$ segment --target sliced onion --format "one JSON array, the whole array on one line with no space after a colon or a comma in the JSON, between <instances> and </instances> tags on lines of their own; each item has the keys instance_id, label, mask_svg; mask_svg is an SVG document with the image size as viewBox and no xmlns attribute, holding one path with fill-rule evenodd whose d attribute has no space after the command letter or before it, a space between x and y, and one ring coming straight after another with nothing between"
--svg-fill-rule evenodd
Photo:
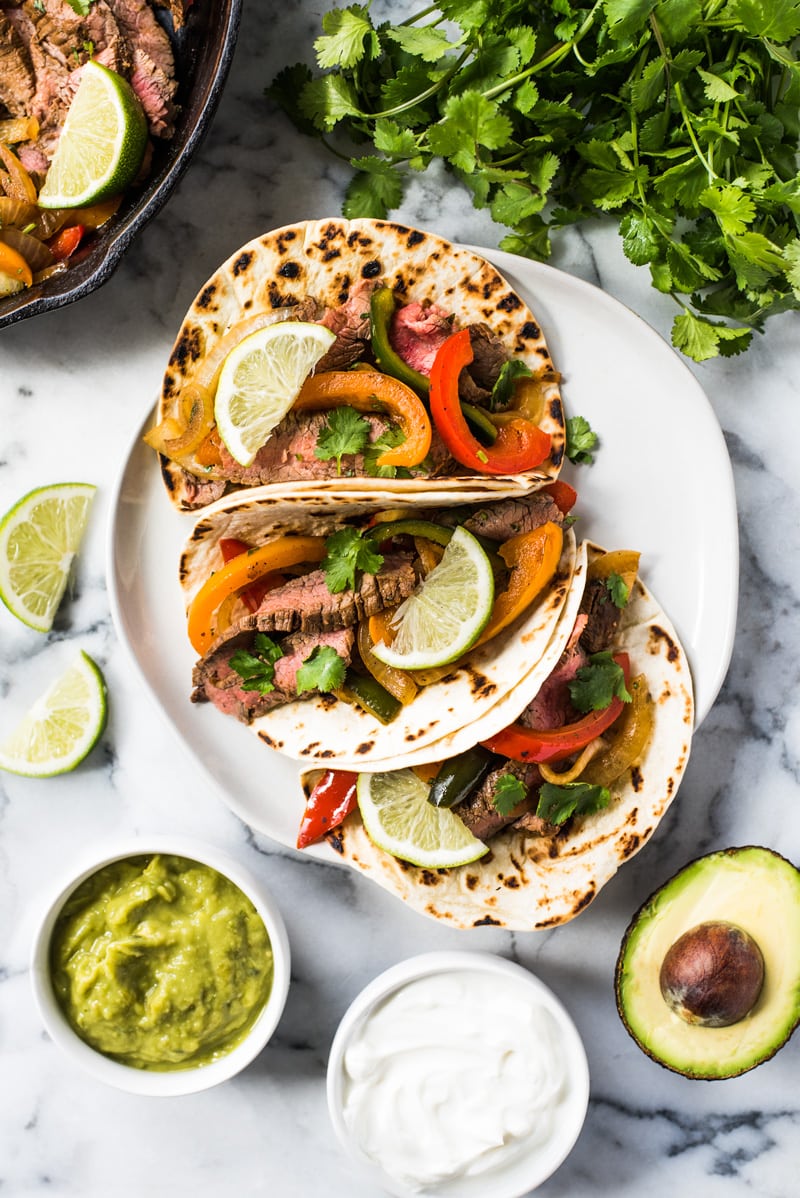
<instances>
[{"instance_id":1,"label":"sliced onion","mask_svg":"<svg viewBox=\"0 0 800 1198\"><path fill-rule=\"evenodd\" d=\"M54 276L65 272L68 268L68 264L67 260L63 260L54 263L54 264L35 273L33 280L34 284L40 283Z\"/></svg>"},{"instance_id":2,"label":"sliced onion","mask_svg":"<svg viewBox=\"0 0 800 1198\"><path fill-rule=\"evenodd\" d=\"M212 392L206 387L191 382L183 392L181 398L184 409L188 414L186 425L180 435L166 440L165 445L167 455L171 457L184 456L191 453L199 447L206 438L214 425L214 398Z\"/></svg>"},{"instance_id":3,"label":"sliced onion","mask_svg":"<svg viewBox=\"0 0 800 1198\"><path fill-rule=\"evenodd\" d=\"M4 227L0 232L0 239L17 251L27 262L34 273L44 269L53 264L54 256L48 247L35 237L16 228Z\"/></svg>"},{"instance_id":4,"label":"sliced onion","mask_svg":"<svg viewBox=\"0 0 800 1198\"><path fill-rule=\"evenodd\" d=\"M65 209L37 209L35 220L36 224L33 234L43 240L47 240L61 229L72 215L75 210Z\"/></svg>"},{"instance_id":5,"label":"sliced onion","mask_svg":"<svg viewBox=\"0 0 800 1198\"><path fill-rule=\"evenodd\" d=\"M37 201L37 189L30 175L18 159L7 146L0 142L0 157L8 173L8 181L4 181L6 193L12 198L33 203Z\"/></svg>"},{"instance_id":6,"label":"sliced onion","mask_svg":"<svg viewBox=\"0 0 800 1198\"><path fill-rule=\"evenodd\" d=\"M4 228L11 227L23 229L37 220L38 209L35 205L28 202L2 196L0 200L0 225Z\"/></svg>"},{"instance_id":7,"label":"sliced onion","mask_svg":"<svg viewBox=\"0 0 800 1198\"><path fill-rule=\"evenodd\" d=\"M36 139L39 133L39 122L34 116L0 120L0 141L10 145Z\"/></svg>"}]
</instances>

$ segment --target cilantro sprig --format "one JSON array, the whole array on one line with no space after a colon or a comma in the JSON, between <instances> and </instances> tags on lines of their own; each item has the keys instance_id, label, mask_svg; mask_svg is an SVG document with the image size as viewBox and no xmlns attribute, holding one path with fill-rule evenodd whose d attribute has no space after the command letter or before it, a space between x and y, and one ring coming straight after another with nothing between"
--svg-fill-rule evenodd
<instances>
[{"instance_id":1,"label":"cilantro sprig","mask_svg":"<svg viewBox=\"0 0 800 1198\"><path fill-rule=\"evenodd\" d=\"M253 643L253 652L241 649L233 653L229 660L230 667L243 679L241 689L245 691L257 691L262 694L271 693L274 689L275 662L283 656L283 649L264 633L256 633Z\"/></svg>"},{"instance_id":2,"label":"cilantro sprig","mask_svg":"<svg viewBox=\"0 0 800 1198\"><path fill-rule=\"evenodd\" d=\"M605 787L581 782L563 784L544 783L540 789L536 815L552 824L560 825L574 815L594 814L609 805L611 792Z\"/></svg>"},{"instance_id":3,"label":"cilantro sprig","mask_svg":"<svg viewBox=\"0 0 800 1198\"><path fill-rule=\"evenodd\" d=\"M369 441L370 425L356 410L346 405L331 410L325 424L319 432L313 454L318 460L325 461L335 457L337 464L337 475L341 474L342 457L347 454L357 454L362 452Z\"/></svg>"},{"instance_id":4,"label":"cilantro sprig","mask_svg":"<svg viewBox=\"0 0 800 1198\"><path fill-rule=\"evenodd\" d=\"M561 228L605 213L617 220L625 254L633 263L649 268L653 286L676 301L672 342L695 361L741 353L771 315L800 307L800 180L796 157L800 119L800 68L795 45L800 32L800 1L789 0L542 0L534 6L517 0L441 0L398 24L373 24L368 5L353 4L324 13L322 34L315 40L317 75L303 64L284 69L267 90L304 131L326 138L335 131L340 150L358 144L344 215L382 218L401 204L409 179L438 158L471 193L474 204L508 229L501 248L541 260L551 255L551 239Z\"/></svg>"},{"instance_id":5,"label":"cilantro sprig","mask_svg":"<svg viewBox=\"0 0 800 1198\"><path fill-rule=\"evenodd\" d=\"M355 587L357 571L376 574L383 563L383 556L375 551L370 543L364 539L362 531L350 526L346 526L329 536L326 542L326 555L322 562L322 568L325 573L327 589L333 594Z\"/></svg>"},{"instance_id":6,"label":"cilantro sprig","mask_svg":"<svg viewBox=\"0 0 800 1198\"><path fill-rule=\"evenodd\" d=\"M507 816L524 800L527 794L527 789L522 781L513 774L508 773L502 775L497 779L491 799L493 805L500 815Z\"/></svg>"},{"instance_id":7,"label":"cilantro sprig","mask_svg":"<svg viewBox=\"0 0 800 1198\"><path fill-rule=\"evenodd\" d=\"M631 701L631 696L627 689L623 670L608 651L596 653L590 656L586 665L578 669L575 678L568 685L572 703L579 711L586 712L606 709L615 697L627 703Z\"/></svg>"},{"instance_id":8,"label":"cilantro sprig","mask_svg":"<svg viewBox=\"0 0 800 1198\"><path fill-rule=\"evenodd\" d=\"M346 670L346 663L331 645L317 645L309 656L298 669L296 675L296 689L298 694L308 690L317 690L321 692L331 692L341 687L344 681Z\"/></svg>"}]
</instances>

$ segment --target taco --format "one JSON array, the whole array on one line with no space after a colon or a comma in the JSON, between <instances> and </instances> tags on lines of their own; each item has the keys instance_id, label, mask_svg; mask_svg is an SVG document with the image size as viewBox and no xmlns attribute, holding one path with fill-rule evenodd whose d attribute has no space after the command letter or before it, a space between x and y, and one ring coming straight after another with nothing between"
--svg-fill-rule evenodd
<instances>
[{"instance_id":1,"label":"taco","mask_svg":"<svg viewBox=\"0 0 800 1198\"><path fill-rule=\"evenodd\" d=\"M692 686L687 660L671 622L638 578L623 608L613 601L618 579L630 575L630 555L610 554L589 545L589 570L578 615L555 666L531 700L518 703L515 722L495 736L479 716L469 728L473 747L453 758L447 740L428 746L425 757L436 764L410 769L411 757L397 762L391 774L358 775L339 770L309 772L303 779L307 802L297 847L324 837L342 859L421 912L457 928L497 926L515 930L547 929L568 921L587 907L620 866L647 842L675 795L688 760L694 716ZM389 779L394 790L448 807L478 841L470 862L447 870L425 862L418 843L410 853L417 865L378 846L388 822L369 833L365 824L376 819L371 799L376 778Z\"/></svg>"},{"instance_id":2,"label":"taco","mask_svg":"<svg viewBox=\"0 0 800 1198\"><path fill-rule=\"evenodd\" d=\"M193 671L193 701L210 703L247 724L265 744L299 761L340 763L395 760L451 735L480 715L497 732L518 712L504 703L512 692L520 706L536 692L561 652L560 638L569 633L582 589L572 584L583 569L573 534L552 495L543 490L519 499L453 506L443 501L406 509L388 509L393 497L384 494L339 496L273 494L233 505L216 505L198 521L181 557L181 577L187 605L189 639L199 656ZM488 606L473 629L461 630L461 586L445 602L458 608L456 635L468 638L441 665L403 670L384 662L412 596L433 594L465 543L492 583ZM440 607L436 620L447 622L453 611ZM571 621L563 634L564 612L571 612Z\"/></svg>"},{"instance_id":3,"label":"taco","mask_svg":"<svg viewBox=\"0 0 800 1198\"><path fill-rule=\"evenodd\" d=\"M253 240L230 257L203 286L184 319L164 375L156 422L144 439L161 454L163 478L174 504L184 510L201 508L239 489L291 483L317 491L376 487L403 494L479 485L485 492L522 493L556 478L564 456L565 429L557 376L536 317L495 268L475 253L432 234L385 221L331 219L289 225ZM222 369L247 338L288 320L300 331L310 324L325 328L329 343L304 383L289 387L248 452L222 438L216 401Z\"/></svg>"}]
</instances>

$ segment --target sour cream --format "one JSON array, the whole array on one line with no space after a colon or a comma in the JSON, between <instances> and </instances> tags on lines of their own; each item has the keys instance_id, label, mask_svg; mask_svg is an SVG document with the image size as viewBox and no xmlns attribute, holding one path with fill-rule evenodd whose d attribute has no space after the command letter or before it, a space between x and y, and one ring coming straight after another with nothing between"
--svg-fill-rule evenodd
<instances>
[{"instance_id":1,"label":"sour cream","mask_svg":"<svg viewBox=\"0 0 800 1198\"><path fill-rule=\"evenodd\" d=\"M475 1179L465 1192L492 1192L491 1175L508 1170L520 1156L551 1155L540 1181L559 1164L578 1132L563 1151L553 1144L565 1103L573 1103L563 1028L544 996L539 1000L533 977L508 965L508 971L468 968L426 974L394 989L353 1028L343 1055L342 1115L352 1139L366 1158L413 1193L461 1192L452 1189L453 1181Z\"/></svg>"}]
</instances>

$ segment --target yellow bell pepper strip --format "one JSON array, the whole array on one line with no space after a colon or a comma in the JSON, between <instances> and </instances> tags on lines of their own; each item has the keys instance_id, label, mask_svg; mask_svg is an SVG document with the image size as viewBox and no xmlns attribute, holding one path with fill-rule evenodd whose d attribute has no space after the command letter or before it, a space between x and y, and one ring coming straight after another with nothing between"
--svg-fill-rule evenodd
<instances>
[{"instance_id":1,"label":"yellow bell pepper strip","mask_svg":"<svg viewBox=\"0 0 800 1198\"><path fill-rule=\"evenodd\" d=\"M0 158L8 173L8 181L4 184L7 195L11 198L35 204L37 200L37 189L29 173L16 156L4 143L0 141Z\"/></svg>"},{"instance_id":2,"label":"yellow bell pepper strip","mask_svg":"<svg viewBox=\"0 0 800 1198\"><path fill-rule=\"evenodd\" d=\"M227 596L250 585L263 575L305 562L320 562L326 553L325 537L286 536L251 551L234 557L208 578L189 605L187 630L190 642L198 654L202 656L214 640L214 614Z\"/></svg>"},{"instance_id":3,"label":"yellow bell pepper strip","mask_svg":"<svg viewBox=\"0 0 800 1198\"><path fill-rule=\"evenodd\" d=\"M4 274L27 287L32 286L32 270L22 255L4 242L0 241L0 274Z\"/></svg>"},{"instance_id":4,"label":"yellow bell pepper strip","mask_svg":"<svg viewBox=\"0 0 800 1198\"><path fill-rule=\"evenodd\" d=\"M622 580L630 593L637 578L640 555L637 551L618 550L608 552L595 559L590 563L587 575L588 580L601 579L607 580L613 575L618 575Z\"/></svg>"},{"instance_id":5,"label":"yellow bell pepper strip","mask_svg":"<svg viewBox=\"0 0 800 1198\"><path fill-rule=\"evenodd\" d=\"M516 535L500 546L498 552L511 571L507 587L496 597L489 621L476 643L476 646L486 642L511 623L528 608L554 575L562 552L563 534L561 527L553 522L547 522L532 531Z\"/></svg>"},{"instance_id":6,"label":"yellow bell pepper strip","mask_svg":"<svg viewBox=\"0 0 800 1198\"><path fill-rule=\"evenodd\" d=\"M463 329L449 337L438 351L431 370L430 409L435 426L453 457L464 466L483 474L513 474L531 469L544 462L550 453L551 437L531 421L520 417L511 420L499 429L496 441L491 446L483 446L471 432L462 410L458 390L458 381L461 370L474 359L468 329Z\"/></svg>"},{"instance_id":7,"label":"yellow bell pepper strip","mask_svg":"<svg viewBox=\"0 0 800 1198\"><path fill-rule=\"evenodd\" d=\"M357 637L357 646L362 663L376 681L382 685L384 689L404 706L412 702L418 693L417 685L407 672L385 664L372 654L373 641L371 635L371 619L359 622Z\"/></svg>"},{"instance_id":8,"label":"yellow bell pepper strip","mask_svg":"<svg viewBox=\"0 0 800 1198\"><path fill-rule=\"evenodd\" d=\"M321 410L346 405L358 411L384 413L399 424L406 439L401 445L384 451L377 459L377 466L413 467L420 464L429 452L431 441L431 423L424 405L412 389L399 380L376 371L332 371L313 375L306 380L293 406L293 410Z\"/></svg>"},{"instance_id":9,"label":"yellow bell pepper strip","mask_svg":"<svg viewBox=\"0 0 800 1198\"><path fill-rule=\"evenodd\" d=\"M615 695L607 708L591 711L577 721L558 728L542 730L533 729L518 723L510 725L482 743L485 748L514 760L535 763L560 761L577 753L608 729L622 714L626 704ZM627 653L613 654L614 661L622 668L626 687L630 679L630 663Z\"/></svg>"},{"instance_id":10,"label":"yellow bell pepper strip","mask_svg":"<svg viewBox=\"0 0 800 1198\"><path fill-rule=\"evenodd\" d=\"M609 786L640 760L652 735L655 719L655 704L649 692L645 675L638 675L627 685L631 696L631 702L626 704L624 713L613 729L613 741L587 765L582 774L582 780L594 785Z\"/></svg>"}]
</instances>

